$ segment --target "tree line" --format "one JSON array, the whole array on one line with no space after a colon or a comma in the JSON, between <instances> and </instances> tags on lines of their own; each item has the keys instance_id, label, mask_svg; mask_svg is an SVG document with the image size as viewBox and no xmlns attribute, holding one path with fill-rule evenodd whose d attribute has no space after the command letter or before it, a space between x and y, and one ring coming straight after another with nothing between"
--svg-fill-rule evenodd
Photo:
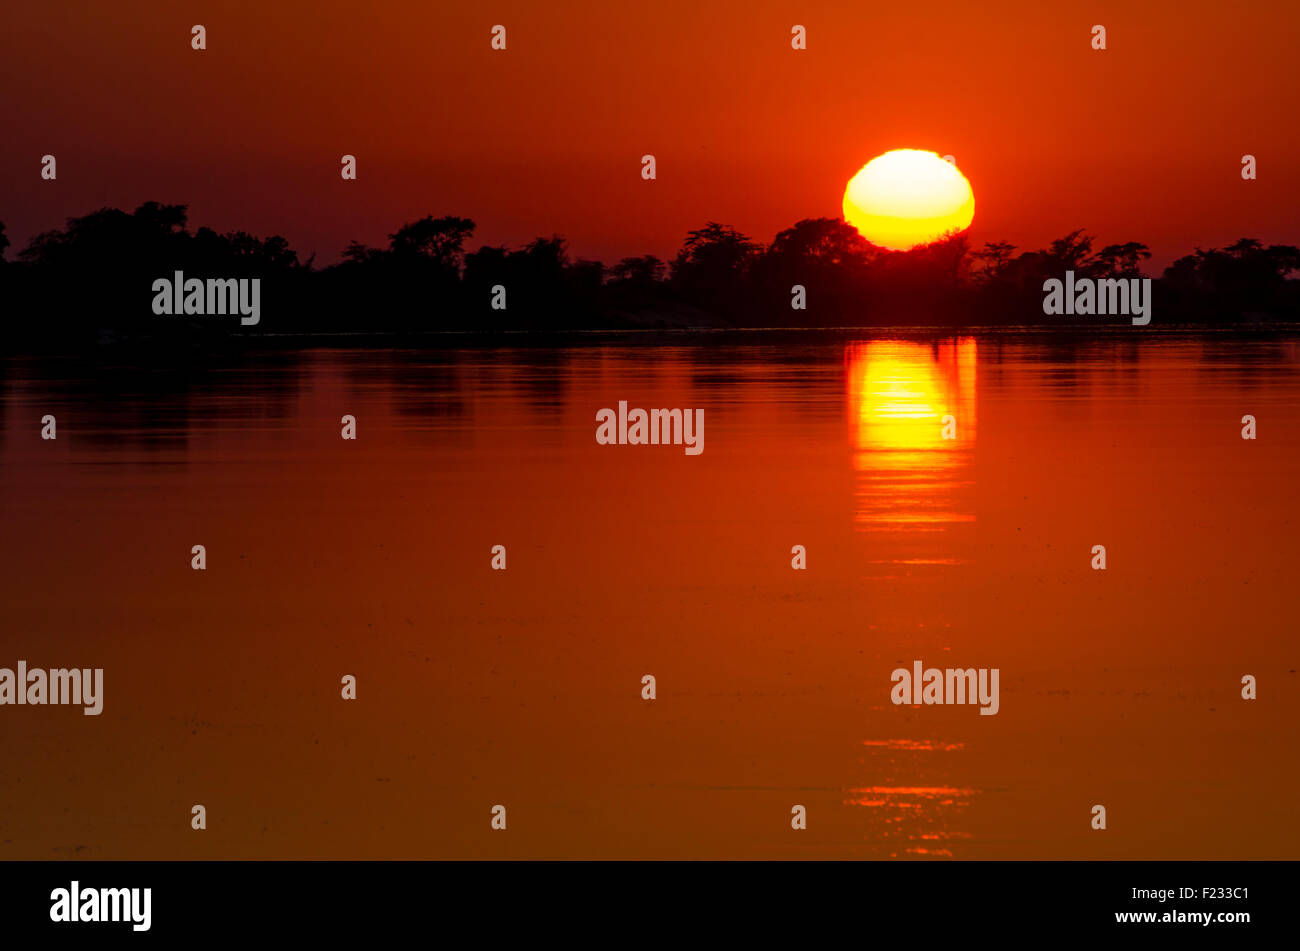
<instances>
[{"instance_id":1,"label":"tree line","mask_svg":"<svg viewBox=\"0 0 1300 951\"><path fill-rule=\"evenodd\" d=\"M975 250L961 233L909 251L888 251L870 244L842 219L801 219L765 245L727 225L711 221L690 232L672 260L644 255L609 264L571 256L562 236L540 237L517 248L484 245L468 251L476 226L469 218L426 216L398 227L379 248L351 242L338 263L324 268L300 257L283 237L189 228L187 206L148 202L131 212L106 207L36 236L11 259L4 227L0 223L0 295L11 337L95 335L104 331L152 335L206 328L225 334L233 328L210 318L159 318L151 311L151 281L181 271L188 277L262 278L262 332L567 330L651 327L819 327L1025 325L1079 326L1042 313L1043 281L1073 271L1078 278L1138 278L1151 251L1136 240L1094 249L1094 238L1078 229L1034 251L995 241ZM1300 249L1244 238L1228 247L1195 251L1175 261L1154 281L1155 323L1226 324L1300 321Z\"/></svg>"}]
</instances>

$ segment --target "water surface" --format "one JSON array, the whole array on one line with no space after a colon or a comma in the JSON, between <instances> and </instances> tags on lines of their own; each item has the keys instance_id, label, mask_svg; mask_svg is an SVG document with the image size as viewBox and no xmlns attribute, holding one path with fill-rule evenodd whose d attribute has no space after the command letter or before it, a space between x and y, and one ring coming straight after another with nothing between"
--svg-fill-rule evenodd
<instances>
[{"instance_id":1,"label":"water surface","mask_svg":"<svg viewBox=\"0 0 1300 951\"><path fill-rule=\"evenodd\" d=\"M652 347L616 342L561 348L279 351L198 365L168 361L7 359L2 372L0 665L104 667L105 711L97 718L68 707L0 706L0 858L186 858L769 857L802 858L1294 858L1300 851L1297 819L1296 485L1300 482L1300 343L1291 339L1139 335L695 341ZM631 406L705 409L704 453L690 457L678 446L598 446L595 413L622 400ZM928 666L1000 668L1000 708L892 705L890 672L920 659ZM508 807L507 832L489 829L492 805ZM1258 677L1259 700L1240 699L1242 675ZM507 571L490 570L491 546L507 546ZM358 700L340 699L342 675L358 677ZM208 830L190 830L194 803L207 806ZM1107 806L1107 831L1089 828L1093 804ZM57 416L58 440L39 438L44 414ZM794 804L808 808L807 831L789 828ZM356 416L358 440L340 439L342 415ZM189 567L194 544L207 546L207 571ZM1257 417L1259 439L1240 438L1244 414ZM806 546L808 570L791 570L793 545ZM657 677L657 700L641 700L643 675ZM1107 546L1107 570L1090 569L1095 544Z\"/></svg>"}]
</instances>

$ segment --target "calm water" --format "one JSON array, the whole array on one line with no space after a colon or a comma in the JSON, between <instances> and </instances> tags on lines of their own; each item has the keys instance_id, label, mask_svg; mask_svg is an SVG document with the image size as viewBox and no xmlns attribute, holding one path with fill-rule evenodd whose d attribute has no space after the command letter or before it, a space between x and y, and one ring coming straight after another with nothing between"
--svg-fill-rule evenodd
<instances>
[{"instance_id":1,"label":"calm water","mask_svg":"<svg viewBox=\"0 0 1300 951\"><path fill-rule=\"evenodd\" d=\"M104 714L89 718L73 707L0 706L0 858L841 857L1255 858L1300 856L1296 607L1300 465L1300 342L1138 334L1078 339L1020 336L692 345L276 353L186 369L10 359L2 365L0 666L105 667ZM1000 708L892 705L890 672L917 659L927 666L1000 668ZM597 446L595 413L618 404L705 409L704 454L670 446ZM508 807L507 832L489 829L492 805ZM1259 700L1240 699L1242 675L1258 677ZM507 571L490 570L490 548L507 546ZM206 805L208 830L189 829L194 803ZM808 830L790 830L792 805L807 807ZM1089 828L1093 804L1108 808L1106 832ZM340 699L342 675L356 675L358 700ZM357 417L358 440L340 439L342 415ZM44 414L57 416L58 440L39 438ZM1108 570L1090 570L1093 545L1106 545ZM190 570L194 544L207 546L207 571ZM791 570L791 546L806 546L808 570ZM1242 415L1258 419L1259 439L1241 439ZM657 677L657 700L641 700L642 675ZM940 438L945 414L956 418L957 439Z\"/></svg>"}]
</instances>

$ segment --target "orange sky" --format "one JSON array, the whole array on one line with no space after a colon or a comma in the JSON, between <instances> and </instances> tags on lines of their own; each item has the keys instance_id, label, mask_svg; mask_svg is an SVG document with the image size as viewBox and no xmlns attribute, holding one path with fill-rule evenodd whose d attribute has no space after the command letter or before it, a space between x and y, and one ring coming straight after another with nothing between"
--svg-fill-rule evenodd
<instances>
[{"instance_id":1,"label":"orange sky","mask_svg":"<svg viewBox=\"0 0 1300 951\"><path fill-rule=\"evenodd\" d=\"M7 4L0 13L0 58L6 65L0 108L0 213L15 244L102 204L130 208L147 199L190 204L192 224L286 235L298 250L332 263L351 238L378 244L398 224L427 213L472 216L484 242L515 244L555 231L568 237L574 254L608 260L644 252L671 256L687 231L713 218L765 241L801 217L838 216L845 182L868 159L890 148L915 147L953 154L976 191L974 243L998 239L1033 248L1081 226L1102 241L1145 240L1160 266L1195 246L1222 245L1242 236L1300 244L1300 140L1296 120L1300 6L1291 1L1240 4L1072 2L842 4L813 2L435 3L413 0L166 3L159 0L116 0L111 4ZM1092 51L1088 31L1095 22L1108 27L1108 50ZM358 155L359 181L340 180L339 157ZM489 30L497 22L509 30L506 52L489 49ZM658 181L640 180L641 154L657 156ZM1243 153L1258 156L1259 180L1239 178ZM39 179L40 157L57 155L58 181ZM790 50L790 27L807 26L809 50ZM193 23L208 27L208 50L189 49Z\"/></svg>"}]
</instances>

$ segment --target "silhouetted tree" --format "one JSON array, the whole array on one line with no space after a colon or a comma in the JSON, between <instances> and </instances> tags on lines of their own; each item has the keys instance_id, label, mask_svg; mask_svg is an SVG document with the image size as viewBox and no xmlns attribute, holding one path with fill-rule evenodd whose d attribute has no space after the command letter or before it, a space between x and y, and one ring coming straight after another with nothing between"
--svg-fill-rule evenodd
<instances>
[{"instance_id":1,"label":"silhouetted tree","mask_svg":"<svg viewBox=\"0 0 1300 951\"><path fill-rule=\"evenodd\" d=\"M969 272L970 249L968 236L963 232L952 232L935 241L916 249L916 255L947 287L954 288L965 280Z\"/></svg>"},{"instance_id":2,"label":"silhouetted tree","mask_svg":"<svg viewBox=\"0 0 1300 951\"><path fill-rule=\"evenodd\" d=\"M802 219L776 235L772 243L750 262L747 285L762 296L755 304L755 314L767 314L766 322L786 326L837 323L845 314L858 315L866 296L866 267L877 255L876 249L862 238L856 229L839 218ZM805 310L793 311L790 307L792 288L797 285L805 289Z\"/></svg>"},{"instance_id":3,"label":"silhouetted tree","mask_svg":"<svg viewBox=\"0 0 1300 951\"><path fill-rule=\"evenodd\" d=\"M608 278L611 283L618 283L645 288L663 280L666 272L666 263L654 256L648 255L639 257L626 257L608 269Z\"/></svg>"},{"instance_id":4,"label":"silhouetted tree","mask_svg":"<svg viewBox=\"0 0 1300 951\"><path fill-rule=\"evenodd\" d=\"M598 293L605 280L605 266L599 260L577 259L566 267L566 280L569 286L585 297L593 297Z\"/></svg>"},{"instance_id":5,"label":"silhouetted tree","mask_svg":"<svg viewBox=\"0 0 1300 951\"><path fill-rule=\"evenodd\" d=\"M1131 241L1123 244L1111 245L1107 246L1097 253L1091 269L1097 276L1113 278L1135 278L1141 276L1140 263L1151 258L1151 252L1145 244Z\"/></svg>"},{"instance_id":6,"label":"silhouetted tree","mask_svg":"<svg viewBox=\"0 0 1300 951\"><path fill-rule=\"evenodd\" d=\"M1052 242L1044 254L1047 264L1055 271L1073 270L1077 272L1088 270L1092 244L1092 237L1084 233L1083 229L1078 229Z\"/></svg>"},{"instance_id":7,"label":"silhouetted tree","mask_svg":"<svg viewBox=\"0 0 1300 951\"><path fill-rule=\"evenodd\" d=\"M353 239L341 255L345 263L364 264L372 262L387 253L384 249L373 248Z\"/></svg>"},{"instance_id":8,"label":"silhouetted tree","mask_svg":"<svg viewBox=\"0 0 1300 951\"><path fill-rule=\"evenodd\" d=\"M716 282L730 282L744 275L760 247L734 228L710 221L704 228L689 232L683 247L679 252L673 264L673 281L698 285Z\"/></svg>"},{"instance_id":9,"label":"silhouetted tree","mask_svg":"<svg viewBox=\"0 0 1300 951\"><path fill-rule=\"evenodd\" d=\"M463 245L472 235L476 227L475 222L470 219L449 216L437 218L427 216L417 221L406 224L389 236L391 251L398 256L417 255L459 274L463 259Z\"/></svg>"},{"instance_id":10,"label":"silhouetted tree","mask_svg":"<svg viewBox=\"0 0 1300 951\"><path fill-rule=\"evenodd\" d=\"M1225 249L1198 250L1177 260L1164 271L1162 282L1169 294L1168 300L1178 309L1203 319L1233 319L1245 315L1288 316L1291 320L1299 316L1300 297L1297 293L1296 282L1287 280L1289 275L1300 268L1300 249L1287 245L1264 246L1256 239L1243 238Z\"/></svg>"},{"instance_id":11,"label":"silhouetted tree","mask_svg":"<svg viewBox=\"0 0 1300 951\"><path fill-rule=\"evenodd\" d=\"M178 234L184 232L187 224L187 205L168 205L150 201L143 204L134 212L134 216L145 228L168 234Z\"/></svg>"},{"instance_id":12,"label":"silhouetted tree","mask_svg":"<svg viewBox=\"0 0 1300 951\"><path fill-rule=\"evenodd\" d=\"M854 227L841 219L817 218L800 220L792 227L777 234L766 253L768 260L793 263L800 267L811 264L821 268L857 268L866 263L874 254L873 248Z\"/></svg>"},{"instance_id":13,"label":"silhouetted tree","mask_svg":"<svg viewBox=\"0 0 1300 951\"><path fill-rule=\"evenodd\" d=\"M513 258L519 262L522 275L527 279L535 281L558 282L567 263L567 242L557 234L549 238L537 238L525 245L523 249L512 254Z\"/></svg>"},{"instance_id":14,"label":"silhouetted tree","mask_svg":"<svg viewBox=\"0 0 1300 951\"><path fill-rule=\"evenodd\" d=\"M703 228L689 232L684 245L673 262L671 281L675 289L689 300L718 315L735 317L748 312L755 295L745 282L761 250L760 246L732 227L709 221Z\"/></svg>"},{"instance_id":15,"label":"silhouetted tree","mask_svg":"<svg viewBox=\"0 0 1300 951\"><path fill-rule=\"evenodd\" d=\"M1075 272L1076 277L1134 277L1140 275L1140 262L1151 257L1147 246L1138 242L1109 245L1096 254L1092 252L1093 237L1079 229L1051 242L1047 248L1023 253L1015 257L1009 256L1013 246L1006 244L989 244L974 256L986 262L984 270L979 274L983 283L1035 294L1041 293L1041 283L1048 278L1061 278L1067 270Z\"/></svg>"},{"instance_id":16,"label":"silhouetted tree","mask_svg":"<svg viewBox=\"0 0 1300 951\"><path fill-rule=\"evenodd\" d=\"M345 300L379 330L388 320L415 329L437 329L456 326L466 303L461 275L465 257L464 246L475 230L475 222L467 218L429 215L405 224L388 236L388 248L374 248L353 240L344 251L342 264L324 281L332 296L322 306L338 308ZM279 249L264 246L263 253L272 253Z\"/></svg>"},{"instance_id":17,"label":"silhouetted tree","mask_svg":"<svg viewBox=\"0 0 1300 951\"><path fill-rule=\"evenodd\" d=\"M555 235L548 238L537 238L516 251L500 247L484 246L466 255L463 283L470 311L478 315L478 327L536 327L548 317L555 326L567 328L590 325L597 309L604 279L604 264L588 260L569 261L566 242L561 236ZM498 285L506 289L507 308L503 311L492 311L493 287Z\"/></svg>"},{"instance_id":18,"label":"silhouetted tree","mask_svg":"<svg viewBox=\"0 0 1300 951\"><path fill-rule=\"evenodd\" d=\"M987 282L997 280L1012 259L1012 252L1016 250L1016 246L1006 242L988 242L981 250L972 252L972 258L981 261L983 265L977 276L979 280Z\"/></svg>"}]
</instances>

